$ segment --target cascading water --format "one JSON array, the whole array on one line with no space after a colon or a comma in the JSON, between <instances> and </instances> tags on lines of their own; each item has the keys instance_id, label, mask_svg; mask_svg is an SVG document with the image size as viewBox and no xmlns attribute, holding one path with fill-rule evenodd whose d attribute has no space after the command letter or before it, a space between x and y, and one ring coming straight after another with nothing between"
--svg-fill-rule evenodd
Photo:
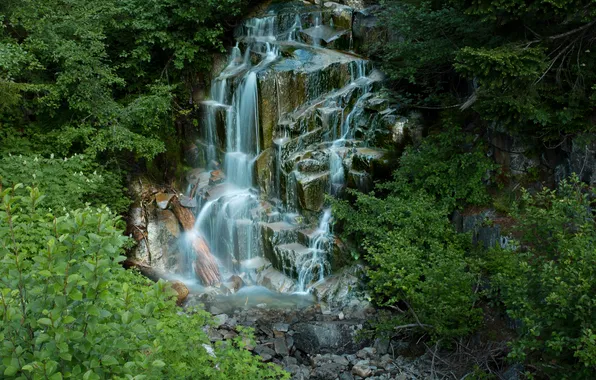
<instances>
[{"instance_id":1,"label":"cascading water","mask_svg":"<svg viewBox=\"0 0 596 380\"><path fill-rule=\"evenodd\" d=\"M194 233L203 236L224 272L235 272L250 268L255 259L266 259L280 274L266 280L247 274L252 282L270 284L276 280L275 288L307 293L330 273L330 252L336 241L331 231L332 212L324 207L324 193L339 195L348 182L350 157L360 143L355 137L373 81L367 77L369 68L366 61L355 56L328 49L324 45L345 34L335 29L333 17L308 7L307 13L278 14L270 13L263 17L248 20L238 29L236 46L232 48L226 67L212 82L209 100L203 102L204 118L200 145L204 147L205 166L208 184L195 194L196 186L189 186L189 193L195 195L200 208L197 214ZM190 255L180 265L191 267L193 259ZM294 277L293 286L280 278ZM318 220L318 229L309 227ZM193 275L187 268L182 273Z\"/></svg>"},{"instance_id":2,"label":"cascading water","mask_svg":"<svg viewBox=\"0 0 596 380\"><path fill-rule=\"evenodd\" d=\"M309 245L309 252L303 255L298 257L296 264L298 275L297 292L304 292L309 290L309 286L314 282L323 280L325 276L329 271L329 264L327 254L330 248L332 239L330 229L331 209L326 209L323 213L321 220L318 227L313 236Z\"/></svg>"}]
</instances>

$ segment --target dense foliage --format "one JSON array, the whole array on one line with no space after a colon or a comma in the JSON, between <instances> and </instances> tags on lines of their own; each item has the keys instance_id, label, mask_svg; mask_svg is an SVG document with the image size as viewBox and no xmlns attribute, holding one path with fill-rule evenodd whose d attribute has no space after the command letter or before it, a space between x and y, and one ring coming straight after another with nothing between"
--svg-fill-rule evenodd
<instances>
[{"instance_id":1,"label":"dense foliage","mask_svg":"<svg viewBox=\"0 0 596 380\"><path fill-rule=\"evenodd\" d=\"M596 368L596 276L596 226L591 205L594 193L575 179L569 182L564 182L555 190L545 190L533 196L526 192L515 214L519 223L517 227L520 237L517 250L497 250L491 253L494 291L498 291L510 314L521 326L519 339L514 342L511 357L517 360L526 359L545 373L562 377L563 373L573 374L570 378L589 378Z\"/></svg>"},{"instance_id":2,"label":"dense foliage","mask_svg":"<svg viewBox=\"0 0 596 380\"><path fill-rule=\"evenodd\" d=\"M592 0L546 1L461 1L457 0L417 1L385 0L381 17L396 37L379 50L386 70L400 92L400 97L414 106L436 107L453 105L469 107L486 123L498 122L508 130L543 139L559 139L568 134L593 128L593 123L586 122L592 117L596 99L596 60L593 45L596 40L596 4Z\"/></svg>"},{"instance_id":3,"label":"dense foliage","mask_svg":"<svg viewBox=\"0 0 596 380\"><path fill-rule=\"evenodd\" d=\"M365 252L365 258L369 267L370 287L376 303L405 311L404 321L430 331L438 338L461 336L471 332L479 325L481 312L474 307L476 299L474 288L479 276L469 269L465 251L470 247L469 240L466 236L457 234L449 219L449 215L457 205L463 205L465 201L481 204L488 199L486 187L483 181L492 165L480 148L465 144L466 136L456 127L426 139L419 147L407 149L394 176L394 180L379 187L380 193L365 194L355 193L356 202L340 201L335 203L334 214L342 223L345 234L357 242Z\"/></svg>"},{"instance_id":4,"label":"dense foliage","mask_svg":"<svg viewBox=\"0 0 596 380\"><path fill-rule=\"evenodd\" d=\"M283 378L284 374L261 362L248 351L241 349L244 344L241 337L234 342L211 347L203 327L210 323L210 315L203 311L187 314L177 312L172 290L163 282L153 284L133 272L124 270L119 264L127 238L123 236L120 220L104 208L89 208L73 210L62 216L54 217L38 207L42 197L38 190L29 188L29 196L16 196L19 185L1 192L0 229L0 338L3 342L0 348L0 371L4 378L38 379L80 378L85 379L120 378L203 378L234 379Z\"/></svg>"},{"instance_id":5,"label":"dense foliage","mask_svg":"<svg viewBox=\"0 0 596 380\"><path fill-rule=\"evenodd\" d=\"M17 182L30 187L37 187L45 194L39 201L38 207L48 208L55 213L61 214L73 209L84 208L87 203L93 206L109 205L110 209L118 214L126 211L130 203L124 187L122 177L114 171L105 170L93 160L86 156L76 154L71 157L57 158L52 155L48 158L35 155L8 155L0 158L0 183L8 188ZM24 187L16 191L23 196L27 193Z\"/></svg>"},{"instance_id":6,"label":"dense foliage","mask_svg":"<svg viewBox=\"0 0 596 380\"><path fill-rule=\"evenodd\" d=\"M248 0L195 0L191 1L169 0L160 1L120 0L91 1L87 0L10 0L0 3L0 88L3 94L0 104L0 138L14 140L17 136L37 143L35 153L54 153L61 156L85 152L89 154L131 152L138 157L152 158L164 151L168 136L177 134L173 122L179 112L192 106L192 86L200 73L210 66L211 59L208 53L222 50L223 21L236 16Z\"/></svg>"}]
</instances>

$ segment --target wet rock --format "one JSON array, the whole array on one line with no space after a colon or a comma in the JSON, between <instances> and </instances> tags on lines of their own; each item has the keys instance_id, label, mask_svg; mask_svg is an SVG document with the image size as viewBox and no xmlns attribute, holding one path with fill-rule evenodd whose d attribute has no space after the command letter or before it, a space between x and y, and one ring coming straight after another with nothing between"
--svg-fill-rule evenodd
<instances>
[{"instance_id":1,"label":"wet rock","mask_svg":"<svg viewBox=\"0 0 596 380\"><path fill-rule=\"evenodd\" d=\"M167 209L171 200L174 196L174 194L170 194L162 193L160 192L155 195L156 204L157 204L159 208L163 210Z\"/></svg>"},{"instance_id":2,"label":"wet rock","mask_svg":"<svg viewBox=\"0 0 596 380\"><path fill-rule=\"evenodd\" d=\"M278 292L290 292L294 290L295 286L294 281L290 278L274 268L268 268L257 274L257 284L264 286L273 291Z\"/></svg>"},{"instance_id":3,"label":"wet rock","mask_svg":"<svg viewBox=\"0 0 596 380\"><path fill-rule=\"evenodd\" d=\"M325 195L329 185L329 172L322 172L313 174L297 176L297 194L300 207L305 210L318 212L321 211L324 203Z\"/></svg>"},{"instance_id":4,"label":"wet rock","mask_svg":"<svg viewBox=\"0 0 596 380\"><path fill-rule=\"evenodd\" d=\"M278 222L274 223L260 223L261 229L262 244L263 250L263 255L270 260L277 260L274 251L274 246L295 240L297 236L296 233L296 227L286 222Z\"/></svg>"},{"instance_id":5,"label":"wet rock","mask_svg":"<svg viewBox=\"0 0 596 380\"><path fill-rule=\"evenodd\" d=\"M255 172L254 177L256 185L260 190L263 196L267 196L273 192L273 183L274 179L273 176L275 172L272 168L274 167L273 161L274 157L273 149L269 148L261 152L259 156L256 159L254 167Z\"/></svg>"},{"instance_id":6,"label":"wet rock","mask_svg":"<svg viewBox=\"0 0 596 380\"><path fill-rule=\"evenodd\" d=\"M200 166L203 162L203 157L202 153L196 144L191 143L184 147L184 157L186 162L189 166L196 167Z\"/></svg>"},{"instance_id":7,"label":"wet rock","mask_svg":"<svg viewBox=\"0 0 596 380\"><path fill-rule=\"evenodd\" d=\"M295 345L298 349L310 354L323 353L348 352L354 352L366 344L365 342L357 342L355 338L356 332L361 329L361 325L355 323L332 321L330 322L299 323L294 326L295 334L294 333Z\"/></svg>"},{"instance_id":8,"label":"wet rock","mask_svg":"<svg viewBox=\"0 0 596 380\"><path fill-rule=\"evenodd\" d=\"M178 197L182 206L188 208L193 208L197 207L197 203L196 199L192 198L189 198L188 196L181 194L177 196Z\"/></svg>"},{"instance_id":9,"label":"wet rock","mask_svg":"<svg viewBox=\"0 0 596 380\"><path fill-rule=\"evenodd\" d=\"M244 281L240 276L236 275L232 275L226 282L231 285L231 289L234 293L241 289L244 285Z\"/></svg>"},{"instance_id":10,"label":"wet rock","mask_svg":"<svg viewBox=\"0 0 596 380\"><path fill-rule=\"evenodd\" d=\"M274 247L274 256L270 258L274 267L279 270L296 277L298 276L296 265L301 262L304 262L304 257L312 256L313 250L299 243L291 243L287 244L282 244Z\"/></svg>"}]
</instances>

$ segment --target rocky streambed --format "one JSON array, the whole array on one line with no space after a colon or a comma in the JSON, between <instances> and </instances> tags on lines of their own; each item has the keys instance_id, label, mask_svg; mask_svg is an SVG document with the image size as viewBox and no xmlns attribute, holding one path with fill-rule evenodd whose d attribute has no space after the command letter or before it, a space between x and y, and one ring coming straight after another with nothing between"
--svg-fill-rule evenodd
<instances>
[{"instance_id":1,"label":"rocky streambed","mask_svg":"<svg viewBox=\"0 0 596 380\"><path fill-rule=\"evenodd\" d=\"M432 354L408 357L408 344L397 340L386 341L367 338L364 332L371 327L370 322L377 318L377 312L367 301L354 299L343 307L331 308L324 304L313 304L307 307L299 303L292 306L290 299L282 300L272 297L268 300L266 294L260 293L261 303L251 307L243 307L242 303L230 304L205 294L189 296L185 308L191 308L200 305L213 314L216 324L205 329L212 343L237 337L240 326L254 328L255 342L247 346L255 355L259 355L262 361L278 364L292 375L292 379L303 380L401 379L423 379L432 378ZM254 294L245 297L250 299Z\"/></svg>"}]
</instances>

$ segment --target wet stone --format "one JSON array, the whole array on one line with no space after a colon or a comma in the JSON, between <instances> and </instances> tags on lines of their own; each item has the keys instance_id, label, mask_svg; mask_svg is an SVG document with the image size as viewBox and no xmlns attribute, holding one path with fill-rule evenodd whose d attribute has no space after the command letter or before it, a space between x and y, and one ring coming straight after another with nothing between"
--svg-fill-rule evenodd
<instances>
[{"instance_id":1,"label":"wet stone","mask_svg":"<svg viewBox=\"0 0 596 380\"><path fill-rule=\"evenodd\" d=\"M288 356L289 352L288 348L286 344L285 338L281 337L277 338L275 338L274 343L275 352L279 355L284 356Z\"/></svg>"},{"instance_id":2,"label":"wet stone","mask_svg":"<svg viewBox=\"0 0 596 380\"><path fill-rule=\"evenodd\" d=\"M276 331L283 332L287 332L289 329L289 324L285 323L275 323L273 326L273 330Z\"/></svg>"}]
</instances>

